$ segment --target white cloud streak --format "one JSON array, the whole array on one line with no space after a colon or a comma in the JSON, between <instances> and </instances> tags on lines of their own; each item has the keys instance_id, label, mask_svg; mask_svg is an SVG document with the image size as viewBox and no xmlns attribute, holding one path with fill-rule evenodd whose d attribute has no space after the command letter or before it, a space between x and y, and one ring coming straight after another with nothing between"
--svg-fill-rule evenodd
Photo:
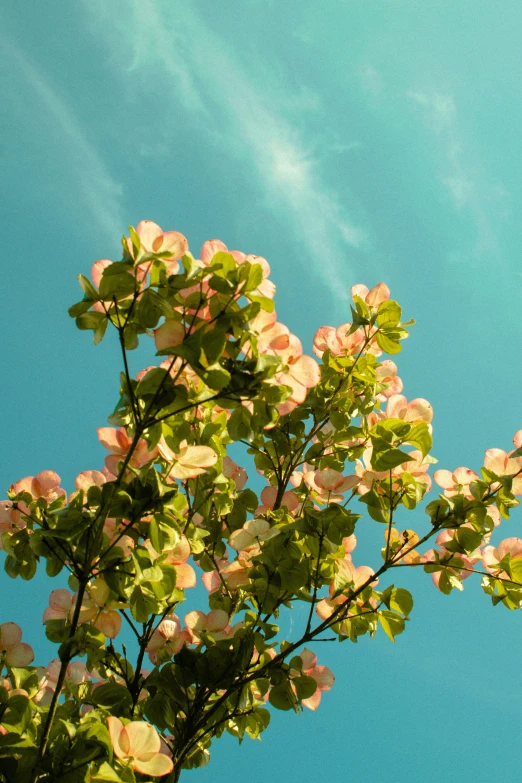
<instances>
[{"instance_id":1,"label":"white cloud streak","mask_svg":"<svg viewBox=\"0 0 522 783\"><path fill-rule=\"evenodd\" d=\"M133 53L127 70L133 76L136 89L144 90L151 79L168 76L171 93L164 98L172 103L173 111L179 103L199 117L207 132L234 157L238 154L252 162L264 192L266 203L293 226L294 238L307 256L307 268L317 273L339 303L349 299L348 278L352 283L353 273L349 259L365 241L365 233L352 223L345 213L340 195L325 185L318 159L306 145L299 130L276 105L280 100L280 95L275 99L266 85L234 56L231 44L222 39L199 18L188 1L132 0L124 17L111 5L112 24L118 24L118 16L125 19L118 32ZM89 0L87 11L96 20L95 29L101 29L100 21L108 14L101 0ZM289 96L284 108L295 106L295 96ZM312 97L307 93L307 109L311 106ZM142 87L137 86L138 74L142 76ZM322 259L324 265L318 270L317 261Z\"/></svg>"},{"instance_id":2,"label":"white cloud streak","mask_svg":"<svg viewBox=\"0 0 522 783\"><path fill-rule=\"evenodd\" d=\"M9 69L13 69L15 79L20 75L52 119L57 134L54 140L59 142L60 166L62 171L67 170L75 185L70 187L72 193L77 186L79 192L75 206L89 214L97 230L106 232L112 239L122 233L124 226L120 208L121 186L113 179L94 145L89 141L81 124L65 101L47 79L31 63L25 53L4 36L0 37L1 49L6 62L4 73ZM25 96L24 103L34 118L34 103L28 103Z\"/></svg>"},{"instance_id":3,"label":"white cloud streak","mask_svg":"<svg viewBox=\"0 0 522 783\"><path fill-rule=\"evenodd\" d=\"M428 92L408 91L405 95L422 109L428 130L439 139L442 157L441 164L441 182L447 190L450 199L455 209L460 212L467 212L475 224L477 239L473 254L476 259L484 255L492 257L500 264L504 263L498 239L492 222L489 202L498 199L499 186L487 186L479 182L476 165L470 164L466 158L466 152L463 134L459 125L457 107L453 97L442 92Z\"/></svg>"}]
</instances>

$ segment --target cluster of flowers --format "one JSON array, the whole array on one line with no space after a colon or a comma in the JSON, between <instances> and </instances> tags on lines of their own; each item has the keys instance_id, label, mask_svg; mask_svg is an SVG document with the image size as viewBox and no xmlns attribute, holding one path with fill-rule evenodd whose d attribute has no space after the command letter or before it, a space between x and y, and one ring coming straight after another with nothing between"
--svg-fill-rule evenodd
<instances>
[{"instance_id":1,"label":"cluster of flowers","mask_svg":"<svg viewBox=\"0 0 522 783\"><path fill-rule=\"evenodd\" d=\"M261 493L261 504L246 522L228 535L226 551L214 560L216 568L200 576L210 595L224 587L229 594L250 583L250 573L266 542L281 534L269 517L277 502L294 518L301 516L305 502L317 509L333 503L344 503L347 494L363 496L372 491L381 494L398 489L405 472L421 487L421 495L430 490L432 481L427 472L433 460L416 449L409 451L410 460L385 471L373 470L370 438L346 442L345 446L359 446L361 453L350 475L330 467L320 469L306 462L290 476L289 486L280 498L276 486L266 486ZM254 346L262 354L279 358L282 366L271 381L291 388L290 397L276 406L281 416L292 412L322 379L317 360L304 354L300 340L278 319L275 311L261 310L249 323L250 340L243 348L246 357ZM186 647L200 647L209 638L215 641L231 639L242 625L220 608L209 612L189 611L182 621L172 612L161 620L145 647L152 665L160 664ZM33 500L44 500L48 505L61 498L71 501L75 495L115 480L134 440L124 428L105 427L98 429L99 440L108 452L103 470L86 470L75 479L75 492L68 498L58 475L51 470L21 479L11 487L14 494L26 493ZM189 487L186 482L206 473L219 461L216 451L208 445L191 445L184 439L174 451L163 436L152 449L144 438L134 444L129 470L160 463L163 479ZM169 751L153 726L141 720L124 724L117 717L109 717L108 726L116 757L142 774L161 777L173 770ZM375 365L377 409L364 418L367 429L392 418L414 426L421 423L431 431L433 409L426 399L407 400L394 361L386 360ZM140 243L127 238L127 249L135 264L133 273L144 290L151 267L150 253L160 253L168 275L176 275L180 268L179 259L188 253L188 241L179 232L163 232L154 222L142 221L135 231ZM349 322L339 327L322 326L313 337L313 353L321 359L327 350L332 357L357 357L364 351L378 359L382 352L377 342L377 325L354 329ZM112 641L120 633L125 603L117 599L100 573L88 585L80 610L79 624L90 624ZM328 596L320 599L315 609L321 621L331 618L347 597L334 587L340 582L356 590L373 580L374 570L353 564L356 536L345 537L335 557L336 578L330 582ZM488 534L472 554L458 556L446 570L462 579L470 575L479 561L489 575L509 579L501 564L507 556L522 558L522 539L509 538L493 548ZM208 302L199 308L176 306L154 333L155 348L164 352L182 342L196 325L212 320ZM419 539L415 532L392 529L386 531L386 542L406 563L426 565L441 562L456 531L444 530L435 538L437 547L420 554L414 548ZM145 535L142 543L152 560L175 566L176 588L187 589L197 585L189 541L183 533L173 545L158 553ZM238 266L246 262L259 264L263 276L255 294L272 300L276 288L269 278L270 268L266 259L229 249L217 239L203 244L199 259L191 259L197 269L209 267L217 252L230 254ZM13 622L0 625L0 663L8 668L28 666L35 659L31 647L21 641L21 629ZM300 653L302 667L291 671L290 679L305 675L317 681L316 694L301 702L310 709L317 709L323 692L330 689L335 678L307 648ZM511 484L514 495L522 495L522 457L497 449L487 450L483 467L499 477L517 475ZM438 469L432 477L448 499L460 495L472 500L471 484L479 480L477 473L461 466L453 472ZM64 588L52 591L42 622L71 621L78 596ZM31 512L26 502L1 501L0 506L0 534L24 530ZM47 668L37 667L38 691L32 700L43 706L49 704L57 684L60 662L57 658ZM131 557L137 539L124 533L129 520L107 518L103 527L109 543L117 543L124 557ZM361 284L352 287L352 297L363 301L372 314L391 294L383 282L370 290ZM203 382L189 366L170 356L160 365L189 388L199 388ZM77 660L69 664L65 680L73 686L90 680L96 688L105 681ZM228 457L222 458L223 475L234 482L236 492L246 485L247 472ZM322 429L323 454L332 454L335 430L330 422ZM364 604L360 598L340 618L341 633L349 633L348 623ZM92 280L98 287L111 260L99 260L92 267ZM212 294L206 277L197 286L182 290L183 299L198 291L209 298ZM10 697L22 692L5 677L0 683ZM499 510L492 504L487 511L496 527L500 524ZM522 448L522 429L514 437L515 450ZM105 304L96 301L92 309L105 313ZM231 412L214 405L212 416ZM441 570L431 575L440 590ZM152 368L148 366L136 378L140 382ZM196 512L193 517L196 526L204 521ZM269 646L265 652L273 658L276 651Z\"/></svg>"}]
</instances>

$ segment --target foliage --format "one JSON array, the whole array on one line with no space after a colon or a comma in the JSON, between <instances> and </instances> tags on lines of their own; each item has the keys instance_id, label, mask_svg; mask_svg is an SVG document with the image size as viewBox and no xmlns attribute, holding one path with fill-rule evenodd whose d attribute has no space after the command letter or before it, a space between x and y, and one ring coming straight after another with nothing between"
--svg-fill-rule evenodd
<instances>
[{"instance_id":1,"label":"foliage","mask_svg":"<svg viewBox=\"0 0 522 783\"><path fill-rule=\"evenodd\" d=\"M436 471L433 477L444 492L426 505L426 530L396 529L396 515L415 510L431 487L432 408L425 399L406 401L395 363L381 354L397 355L413 321L403 323L401 309L382 282L372 289L354 285L351 323L317 330L313 349L320 362L303 354L301 343L277 318L266 259L229 250L217 239L204 243L200 259L193 259L184 236L144 221L124 239L122 260L95 262L91 280L79 275L84 298L69 310L79 329L92 330L98 344L110 325L118 335L123 363L118 404L97 436L109 452L103 469L81 472L69 497L52 470L16 481L0 506L0 526L7 575L29 580L44 563L49 578L67 571L69 587L52 590L44 617L46 636L57 645L57 657L45 667L32 665L33 653L15 622L0 624L0 781L49 782L178 780L181 770L206 765L212 740L225 733L257 739L270 722L270 708L299 712L303 706L315 710L335 677L306 646L331 637L350 641L382 631L393 643L414 608L411 594L393 582L397 568L422 568L444 594L459 589L472 573L482 575L482 587L495 603L518 609L522 601L522 540L510 538L493 547L489 537L522 495L522 429L514 437L515 452L488 449L480 476L466 468ZM356 534L364 533L364 512L384 528L384 546L374 567L353 564ZM142 337L153 338L160 362L131 377L127 356ZM266 483L259 496L247 484L247 472L229 457L230 446L241 443ZM291 639L282 638L277 618L297 604L304 605L304 627ZM209 597L204 610L183 609L199 575ZM132 631L136 649L114 643L124 622Z\"/></svg>"}]
</instances>

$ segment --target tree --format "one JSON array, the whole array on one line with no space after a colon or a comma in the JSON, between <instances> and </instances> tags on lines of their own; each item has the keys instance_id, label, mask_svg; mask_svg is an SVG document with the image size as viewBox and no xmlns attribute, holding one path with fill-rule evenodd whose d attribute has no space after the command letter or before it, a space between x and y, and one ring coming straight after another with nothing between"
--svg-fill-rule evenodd
<instances>
[{"instance_id":1,"label":"tree","mask_svg":"<svg viewBox=\"0 0 522 783\"><path fill-rule=\"evenodd\" d=\"M0 527L7 575L29 580L43 562L50 578L66 572L69 587L52 590L43 620L47 637L58 646L57 657L45 667L32 666L33 652L15 621L0 624L0 781L115 781L178 780L182 770L207 764L212 740L227 731L238 738L257 738L270 722L270 707L282 710L316 709L335 678L308 647L329 639L352 640L382 631L394 642L414 607L412 595L392 581L398 568L422 568L444 594L459 589L470 574L481 575L483 592L510 609L522 607L522 540L510 537L493 547L489 537L522 495L522 429L514 437L515 450L488 449L480 476L466 468L435 471L434 480L444 492L426 505L426 530L396 529L396 513L415 509L431 487L432 408L425 399L406 401L395 363L381 355L397 355L413 321L401 323L401 311L385 284L353 287L352 321L337 328L320 327L312 349L321 362L303 354L301 343L276 317L266 259L229 250L218 240L207 241L196 261L184 236L145 220L123 240L122 260L95 262L91 281L80 275L84 298L69 310L79 328L94 331L94 343L101 342L109 324L117 331L123 363L119 402L98 436L109 453L102 469L81 472L69 497L52 470L14 482L0 508ZM372 567L353 564L357 526L364 512L383 526L384 544ZM143 336L153 337L160 361L131 378L127 356ZM259 496L246 486L247 474L229 455L231 448L251 460L266 483ZM290 639L282 638L277 618L297 605L304 608L302 628ZM198 572L207 590L206 611L189 607ZM135 646L115 643L123 624L130 630ZM143 668L147 655L153 669Z\"/></svg>"}]
</instances>

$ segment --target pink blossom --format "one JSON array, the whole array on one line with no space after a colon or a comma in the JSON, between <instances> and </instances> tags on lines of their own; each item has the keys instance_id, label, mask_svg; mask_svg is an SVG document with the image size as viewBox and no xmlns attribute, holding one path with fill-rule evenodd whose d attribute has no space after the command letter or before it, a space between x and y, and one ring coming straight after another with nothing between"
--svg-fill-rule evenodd
<instances>
[{"instance_id":1,"label":"pink blossom","mask_svg":"<svg viewBox=\"0 0 522 783\"><path fill-rule=\"evenodd\" d=\"M497 548L490 546L485 547L483 551L482 563L488 572L505 579L509 579L508 575L505 571L501 571L498 564L509 554L511 559L518 558L522 558L522 541L520 538L512 537L500 542Z\"/></svg>"},{"instance_id":2,"label":"pink blossom","mask_svg":"<svg viewBox=\"0 0 522 783\"><path fill-rule=\"evenodd\" d=\"M256 516L260 516L267 510L271 510L274 508L277 498L278 492L278 488L274 486L265 486L261 493L261 500L263 505L257 508L255 514ZM296 494L290 490L283 492L280 503L280 507L286 507L291 514L299 509L300 501Z\"/></svg>"},{"instance_id":3,"label":"pink blossom","mask_svg":"<svg viewBox=\"0 0 522 783\"><path fill-rule=\"evenodd\" d=\"M478 475L473 471L464 467L459 467L452 473L448 470L442 469L435 472L433 477L436 483L444 489L444 495L447 497L452 497L458 494L462 494L467 498L471 500L473 496L470 489L470 484L475 481L479 480Z\"/></svg>"},{"instance_id":4,"label":"pink blossom","mask_svg":"<svg viewBox=\"0 0 522 783\"><path fill-rule=\"evenodd\" d=\"M336 679L330 669L325 666L317 665L317 656L305 647L299 656L302 661L302 674L313 678L316 682L317 688L314 694L310 697L302 700L302 704L311 710L315 711L319 706L321 699L321 694L331 689Z\"/></svg>"},{"instance_id":5,"label":"pink blossom","mask_svg":"<svg viewBox=\"0 0 522 783\"><path fill-rule=\"evenodd\" d=\"M150 540L145 541L145 545L154 560L162 554L163 554L165 563L175 566L176 574L176 581L175 586L181 589L191 588L196 586L196 574L192 566L186 562L189 558L191 554L190 544L185 535L182 535L176 545L170 549L166 549L163 553L159 553L154 549Z\"/></svg>"},{"instance_id":6,"label":"pink blossom","mask_svg":"<svg viewBox=\"0 0 522 783\"><path fill-rule=\"evenodd\" d=\"M320 381L320 370L316 361L309 355L285 355L284 360L287 366L287 370L282 372L276 373L275 378L279 384L289 386L292 390L289 398L283 402L277 405L278 412L282 415L289 413L305 400L307 395L308 389L315 387Z\"/></svg>"},{"instance_id":7,"label":"pink blossom","mask_svg":"<svg viewBox=\"0 0 522 783\"><path fill-rule=\"evenodd\" d=\"M185 623L191 638L191 643L200 644L202 640L201 633L207 634L215 640L227 639L230 634L229 616L224 610L213 610L206 614L204 612L195 610L188 613L185 617Z\"/></svg>"},{"instance_id":8,"label":"pink blossom","mask_svg":"<svg viewBox=\"0 0 522 783\"><path fill-rule=\"evenodd\" d=\"M374 574L374 570L367 566L363 566L355 567L351 558L351 553L345 550L345 554L344 558L337 560L335 565L336 573L342 576L347 583L352 583L352 590L358 590L371 580ZM318 602L316 609L317 615L323 620L330 618L337 607L346 601L346 595L341 594L334 598L335 586L335 580L331 581L329 589L329 597ZM355 609L350 609L346 615L349 617L356 613ZM374 579L373 583L378 585L378 579ZM359 605L359 599L354 602Z\"/></svg>"},{"instance_id":9,"label":"pink blossom","mask_svg":"<svg viewBox=\"0 0 522 783\"><path fill-rule=\"evenodd\" d=\"M49 621L54 620L66 620L73 606L73 594L68 590L64 588L60 588L51 592L49 599L49 606L45 609L42 622L45 624Z\"/></svg>"},{"instance_id":10,"label":"pink blossom","mask_svg":"<svg viewBox=\"0 0 522 783\"><path fill-rule=\"evenodd\" d=\"M512 481L512 491L514 495L522 495L522 457L517 457L513 458L507 453L500 449L493 448L486 451L485 454L484 467L499 476L511 476L516 474L520 474Z\"/></svg>"},{"instance_id":11,"label":"pink blossom","mask_svg":"<svg viewBox=\"0 0 522 783\"><path fill-rule=\"evenodd\" d=\"M466 555L459 553L452 553L452 557L459 561L459 565L444 565L442 571L432 572L431 576L434 584L440 591L440 581L443 570L457 576L461 580L468 578L474 570L474 564L481 558ZM453 538L455 531L444 530L436 537L436 542L441 548L441 550L431 549L424 553L420 558L420 562L424 564L431 563L436 563L436 556L441 558L445 555L447 551L443 545ZM459 584L455 584L456 588L461 590L464 588Z\"/></svg>"},{"instance_id":12,"label":"pink blossom","mask_svg":"<svg viewBox=\"0 0 522 783\"><path fill-rule=\"evenodd\" d=\"M270 527L270 523L264 519L258 518L246 522L241 529L234 531L229 538L229 543L232 548L236 550L244 550L255 544L271 539L279 534L280 530L277 528Z\"/></svg>"},{"instance_id":13,"label":"pink blossom","mask_svg":"<svg viewBox=\"0 0 522 783\"><path fill-rule=\"evenodd\" d=\"M2 533L7 532L15 532L26 527L27 523L22 517L21 511L14 509L12 501L6 500L8 501L0 501L0 550L3 549L1 537ZM29 510L24 504L17 504L21 506L24 506L28 514Z\"/></svg>"},{"instance_id":14,"label":"pink blossom","mask_svg":"<svg viewBox=\"0 0 522 783\"><path fill-rule=\"evenodd\" d=\"M207 446L189 446L186 441L180 443L178 452L174 453L162 436L158 444L158 448L161 455L166 461L172 464L168 472L169 477L175 479L184 479L193 478L204 473L217 462L218 457L214 450Z\"/></svg>"},{"instance_id":15,"label":"pink blossom","mask_svg":"<svg viewBox=\"0 0 522 783\"><path fill-rule=\"evenodd\" d=\"M147 776L160 777L169 774L173 769L173 762L161 749L160 737L154 727L148 723L140 721L132 721L124 725L117 717L111 716L106 719L115 755L122 761L130 765L133 770Z\"/></svg>"},{"instance_id":16,"label":"pink blossom","mask_svg":"<svg viewBox=\"0 0 522 783\"><path fill-rule=\"evenodd\" d=\"M360 352L364 344L366 338L362 330L358 329L354 332L350 334L348 333L352 325L351 323L346 323L336 328L328 326L322 326L316 332L313 339L313 351L317 356L322 357L324 351L328 349L333 356L354 356Z\"/></svg>"},{"instance_id":17,"label":"pink blossom","mask_svg":"<svg viewBox=\"0 0 522 783\"><path fill-rule=\"evenodd\" d=\"M0 654L4 659L8 666L21 667L28 666L34 659L34 654L31 646L21 641L22 637L22 630L15 622L5 622L0 625Z\"/></svg>"},{"instance_id":18,"label":"pink blossom","mask_svg":"<svg viewBox=\"0 0 522 783\"><path fill-rule=\"evenodd\" d=\"M100 487L107 482L107 478L102 472L95 470L88 470L80 473L75 480L75 486L76 490L83 490L86 494L90 488L94 486Z\"/></svg>"},{"instance_id":19,"label":"pink blossom","mask_svg":"<svg viewBox=\"0 0 522 783\"><path fill-rule=\"evenodd\" d=\"M357 284L351 287L351 291L352 297L358 296L365 301L365 303L371 307L378 307L383 302L389 299L390 293L389 289L384 282L380 282L370 290L364 284Z\"/></svg>"},{"instance_id":20,"label":"pink blossom","mask_svg":"<svg viewBox=\"0 0 522 783\"><path fill-rule=\"evenodd\" d=\"M105 463L108 470L114 475L118 475L118 464L127 454L132 444L133 438L128 436L123 426L118 429L110 427L97 428L98 437L101 443L111 454L106 458ZM151 461L157 456L158 452L157 447L150 451L147 442L143 439L139 439L131 457L130 464L136 468L140 468Z\"/></svg>"},{"instance_id":21,"label":"pink blossom","mask_svg":"<svg viewBox=\"0 0 522 783\"><path fill-rule=\"evenodd\" d=\"M246 262L260 265L262 269L263 279L258 288L251 292L270 298L274 298L276 288L273 282L268 279L271 269L266 259L262 257L250 254L246 254L237 250L233 250L229 251L226 245L220 240L215 239L206 241L201 248L201 260L206 267L210 264L215 254L219 252L225 252L230 254L235 260L238 265Z\"/></svg>"},{"instance_id":22,"label":"pink blossom","mask_svg":"<svg viewBox=\"0 0 522 783\"><path fill-rule=\"evenodd\" d=\"M420 398L415 399L408 402L404 395L396 394L389 397L386 408L385 418L398 418L410 423L415 423L424 421L428 423L432 421L433 417L433 410L431 405L427 400Z\"/></svg>"},{"instance_id":23,"label":"pink blossom","mask_svg":"<svg viewBox=\"0 0 522 783\"><path fill-rule=\"evenodd\" d=\"M66 496L66 491L59 486L61 479L54 471L41 471L36 477L29 476L21 479L12 486L12 490L17 494L22 492L26 492L30 494L34 500L42 498L49 504L58 498Z\"/></svg>"},{"instance_id":24,"label":"pink blossom","mask_svg":"<svg viewBox=\"0 0 522 783\"><path fill-rule=\"evenodd\" d=\"M158 351L180 345L185 338L186 334L185 328L181 322L172 318L165 321L161 326L154 330L154 337L156 348Z\"/></svg>"},{"instance_id":25,"label":"pink blossom","mask_svg":"<svg viewBox=\"0 0 522 783\"><path fill-rule=\"evenodd\" d=\"M76 685L90 681L91 678L84 662L80 661L75 661L67 665L65 680L69 685ZM47 686L55 691L62 663L59 658L55 658L48 664L47 671Z\"/></svg>"},{"instance_id":26,"label":"pink blossom","mask_svg":"<svg viewBox=\"0 0 522 783\"><path fill-rule=\"evenodd\" d=\"M245 485L248 478L246 470L238 465L229 457L226 455L223 459L223 473L227 478L232 479L235 483L237 490L241 490Z\"/></svg>"},{"instance_id":27,"label":"pink blossom","mask_svg":"<svg viewBox=\"0 0 522 783\"><path fill-rule=\"evenodd\" d=\"M229 562L227 558L216 558L217 570L203 573L201 578L204 585L210 594L220 589L224 581L228 590L234 590L241 586L248 584L249 580L248 573L252 566L250 562L250 555L259 552L259 547L255 546L246 551L240 551L236 560Z\"/></svg>"},{"instance_id":28,"label":"pink blossom","mask_svg":"<svg viewBox=\"0 0 522 783\"><path fill-rule=\"evenodd\" d=\"M170 657L180 651L184 644L189 644L191 640L190 632L186 629L182 630L180 620L174 613L163 619L153 633L146 648L146 650L152 663L156 665L157 659L157 654L161 649Z\"/></svg>"},{"instance_id":29,"label":"pink blossom","mask_svg":"<svg viewBox=\"0 0 522 783\"><path fill-rule=\"evenodd\" d=\"M421 452L417 450L413 450L408 454L413 459L395 467L392 471L392 477L399 478L405 471L415 478L416 481L426 486L426 491L429 491L431 487L431 478L427 473L431 464L426 461ZM389 471L375 471L371 468L372 448L371 446L364 450L362 460L356 460L355 470L357 475L361 480L358 486L358 491L360 495L365 494L370 491L376 482L389 478ZM399 484L393 483L392 488L397 489ZM377 486L377 491L381 491L378 485Z\"/></svg>"},{"instance_id":30,"label":"pink blossom","mask_svg":"<svg viewBox=\"0 0 522 783\"><path fill-rule=\"evenodd\" d=\"M376 379L378 383L386 384L386 388L378 395L376 399L383 401L401 392L403 388L403 384L401 379L397 374L397 366L393 361L388 359L381 362L376 368Z\"/></svg>"},{"instance_id":31,"label":"pink blossom","mask_svg":"<svg viewBox=\"0 0 522 783\"><path fill-rule=\"evenodd\" d=\"M167 257L162 260L166 267L168 275L176 274L179 270L179 265L178 261L188 250L188 241L183 235L175 231L163 232L161 228L155 223L151 221L145 220L139 223L136 229L136 232L140 239L141 248L138 254L137 254L130 238L127 238L127 247L132 258L137 261L146 253L170 253Z\"/></svg>"},{"instance_id":32,"label":"pink blossom","mask_svg":"<svg viewBox=\"0 0 522 783\"><path fill-rule=\"evenodd\" d=\"M303 479L308 486L314 493L314 497L318 500L324 503L333 502L340 502L343 498L344 492L357 486L361 480L358 475L345 476L337 470L329 468L322 470L310 470L303 473Z\"/></svg>"}]
</instances>

